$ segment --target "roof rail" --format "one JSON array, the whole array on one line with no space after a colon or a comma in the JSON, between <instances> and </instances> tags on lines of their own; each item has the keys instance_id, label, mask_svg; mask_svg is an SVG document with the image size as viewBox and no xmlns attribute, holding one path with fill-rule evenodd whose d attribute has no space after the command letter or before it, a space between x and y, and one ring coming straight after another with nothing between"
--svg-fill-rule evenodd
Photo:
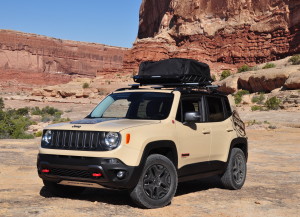
<instances>
[{"instance_id":1,"label":"roof rail","mask_svg":"<svg viewBox=\"0 0 300 217\"><path fill-rule=\"evenodd\" d=\"M173 83L155 84L129 84L127 88L121 88L114 91L118 92L117 91L131 90L138 89L143 86L146 86L151 88L152 89L160 89L164 88L171 89L175 89L180 91L185 90L204 90L212 92L219 92L217 89L220 87L217 85L213 85L209 82L205 83Z\"/></svg>"}]
</instances>

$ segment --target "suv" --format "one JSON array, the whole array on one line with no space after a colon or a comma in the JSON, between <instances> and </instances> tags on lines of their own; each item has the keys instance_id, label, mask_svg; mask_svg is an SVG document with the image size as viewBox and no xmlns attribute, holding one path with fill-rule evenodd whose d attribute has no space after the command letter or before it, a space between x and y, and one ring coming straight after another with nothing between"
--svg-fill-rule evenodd
<instances>
[{"instance_id":1,"label":"suv","mask_svg":"<svg viewBox=\"0 0 300 217\"><path fill-rule=\"evenodd\" d=\"M135 85L130 88L119 89L107 96L87 117L82 120L66 123L51 125L44 129L37 162L38 173L48 190L59 195L80 193L87 187L101 188L128 189L134 202L141 207L148 208L155 208L162 207L170 203L176 191L178 182L193 180L210 176L218 175L225 188L234 190L242 188L246 177L246 165L248 153L248 145L244 125L237 113L230 97L211 89L201 89L187 86L181 87L168 87L164 86L146 87Z\"/></svg>"}]
</instances>

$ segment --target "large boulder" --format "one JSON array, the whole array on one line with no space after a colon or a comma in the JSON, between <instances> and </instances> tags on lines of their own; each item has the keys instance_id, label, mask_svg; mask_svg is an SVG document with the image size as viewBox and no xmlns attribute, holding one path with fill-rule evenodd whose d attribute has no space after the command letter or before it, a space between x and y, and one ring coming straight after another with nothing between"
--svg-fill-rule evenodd
<instances>
[{"instance_id":1,"label":"large boulder","mask_svg":"<svg viewBox=\"0 0 300 217\"><path fill-rule=\"evenodd\" d=\"M299 70L292 73L291 73L289 77L286 81L284 85L287 89L300 89L300 68L299 66Z\"/></svg>"}]
</instances>

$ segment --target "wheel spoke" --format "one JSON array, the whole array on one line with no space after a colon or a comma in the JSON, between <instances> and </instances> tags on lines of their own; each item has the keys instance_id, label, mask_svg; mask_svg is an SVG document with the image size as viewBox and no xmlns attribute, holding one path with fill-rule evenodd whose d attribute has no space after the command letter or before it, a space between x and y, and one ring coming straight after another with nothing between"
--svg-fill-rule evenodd
<instances>
[{"instance_id":1,"label":"wheel spoke","mask_svg":"<svg viewBox=\"0 0 300 217\"><path fill-rule=\"evenodd\" d=\"M236 155L238 156L235 156L233 165L232 170L233 177L234 181L238 184L242 182L244 178L244 174L245 168L243 159L240 155Z\"/></svg>"},{"instance_id":2,"label":"wheel spoke","mask_svg":"<svg viewBox=\"0 0 300 217\"><path fill-rule=\"evenodd\" d=\"M144 189L147 195L151 198L153 198L154 194L154 190L155 186L152 184L144 184Z\"/></svg>"},{"instance_id":3,"label":"wheel spoke","mask_svg":"<svg viewBox=\"0 0 300 217\"><path fill-rule=\"evenodd\" d=\"M169 189L167 187L167 189L161 186L160 185L157 189L157 194L158 198L161 198L167 194Z\"/></svg>"},{"instance_id":4,"label":"wheel spoke","mask_svg":"<svg viewBox=\"0 0 300 217\"><path fill-rule=\"evenodd\" d=\"M156 164L149 167L146 172L143 179L143 187L146 194L146 195L152 199L156 199L155 200L163 198L169 191L170 189L171 181L170 174L167 168L162 165L158 164Z\"/></svg>"}]
</instances>

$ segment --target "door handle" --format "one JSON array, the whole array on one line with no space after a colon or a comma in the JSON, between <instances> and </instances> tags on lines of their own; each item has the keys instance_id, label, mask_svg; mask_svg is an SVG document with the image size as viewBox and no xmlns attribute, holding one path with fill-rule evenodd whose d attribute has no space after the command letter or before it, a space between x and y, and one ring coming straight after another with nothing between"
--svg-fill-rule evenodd
<instances>
[{"instance_id":1,"label":"door handle","mask_svg":"<svg viewBox=\"0 0 300 217\"><path fill-rule=\"evenodd\" d=\"M233 132L233 129L231 128L226 129L227 132Z\"/></svg>"},{"instance_id":2,"label":"door handle","mask_svg":"<svg viewBox=\"0 0 300 217\"><path fill-rule=\"evenodd\" d=\"M202 133L205 134L210 134L212 132L209 130L203 130Z\"/></svg>"}]
</instances>

